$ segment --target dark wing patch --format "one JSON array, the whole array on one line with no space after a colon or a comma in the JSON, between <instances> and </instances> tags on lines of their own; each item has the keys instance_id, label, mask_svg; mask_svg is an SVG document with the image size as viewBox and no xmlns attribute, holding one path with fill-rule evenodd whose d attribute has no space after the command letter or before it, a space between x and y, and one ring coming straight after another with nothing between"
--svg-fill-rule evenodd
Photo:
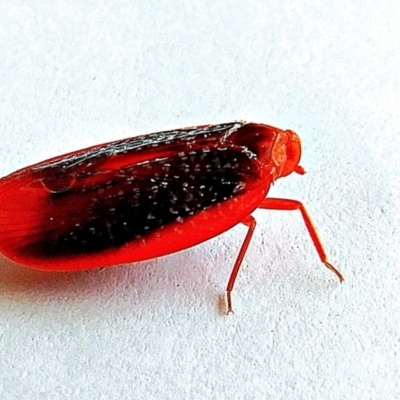
<instances>
[{"instance_id":1,"label":"dark wing patch","mask_svg":"<svg viewBox=\"0 0 400 400\"><path fill-rule=\"evenodd\" d=\"M64 181L70 183L70 187L65 190L66 184L59 185L64 190L48 191L48 206L43 212L37 233L22 250L31 254L54 257L92 253L123 245L131 241L139 239L174 221L183 222L186 217L208 208L245 191L247 183L259 177L259 164L239 148L230 147L220 148L200 148L168 157L144 161L133 165L127 165L117 171L93 172L82 174L68 174Z\"/></svg>"},{"instance_id":2,"label":"dark wing patch","mask_svg":"<svg viewBox=\"0 0 400 400\"><path fill-rule=\"evenodd\" d=\"M161 147L166 151L170 152L174 150L178 152L180 148L186 148L190 142L196 142L196 146L205 143L209 144L219 141L223 141L223 137L232 130L238 129L244 124L241 122L232 122L215 125L210 125L188 128L158 132L112 142L65 155L38 164L34 166L33 170L38 171L55 169L59 172L65 172L83 169L85 170L98 168L104 162L115 156L123 156L118 159L124 160L124 155L139 155L143 151L150 159L152 150L158 153Z\"/></svg>"}]
</instances>

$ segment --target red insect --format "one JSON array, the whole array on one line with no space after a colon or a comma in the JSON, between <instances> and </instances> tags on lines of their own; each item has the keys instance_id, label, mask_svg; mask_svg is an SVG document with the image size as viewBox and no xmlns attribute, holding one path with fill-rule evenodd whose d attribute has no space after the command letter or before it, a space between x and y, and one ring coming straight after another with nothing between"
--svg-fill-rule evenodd
<instances>
[{"instance_id":1,"label":"red insect","mask_svg":"<svg viewBox=\"0 0 400 400\"><path fill-rule=\"evenodd\" d=\"M266 197L271 184L278 178L286 176L293 172L304 174L304 169L298 165L301 154L300 140L295 132L255 123L234 122L222 124L194 127L155 133L99 145L50 159L15 172L0 180L0 250L8 259L28 267L52 271L67 271L94 268L151 259L188 248L222 233L239 223L246 224L248 230L231 274L227 288L228 311L232 311L231 294L239 269L256 225L255 219L250 215L256 208L286 210L300 210L312 240L322 262L342 280L342 275L329 263L318 235L304 206L299 201Z\"/></svg>"}]
</instances>

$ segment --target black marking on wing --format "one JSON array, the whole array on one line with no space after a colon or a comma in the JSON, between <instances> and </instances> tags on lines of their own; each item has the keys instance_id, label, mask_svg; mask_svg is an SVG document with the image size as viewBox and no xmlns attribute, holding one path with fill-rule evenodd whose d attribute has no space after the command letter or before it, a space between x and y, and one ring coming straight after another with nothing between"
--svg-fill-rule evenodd
<instances>
[{"instance_id":1,"label":"black marking on wing","mask_svg":"<svg viewBox=\"0 0 400 400\"><path fill-rule=\"evenodd\" d=\"M21 250L47 257L69 256L87 254L121 246L131 241L139 239L174 221L183 222L186 217L208 208L245 191L247 182L257 179L259 175L259 164L240 148L225 148L203 149L177 154L169 158L149 160L135 165L129 165L119 170L77 177L74 185L67 190L54 193L49 192L48 207L43 213L39 236L32 237L31 243Z\"/></svg>"},{"instance_id":2,"label":"black marking on wing","mask_svg":"<svg viewBox=\"0 0 400 400\"><path fill-rule=\"evenodd\" d=\"M188 142L197 140L201 137L206 140L214 135L223 134L231 130L240 128L245 123L241 122L232 122L215 125L211 125L158 132L112 142L91 148L86 151L76 152L68 156L58 158L53 161L41 163L35 166L34 170L38 171L50 168L59 168L61 173L89 163L96 160L127 153L133 151L144 151L150 148L155 148L179 142L183 142L184 146Z\"/></svg>"}]
</instances>

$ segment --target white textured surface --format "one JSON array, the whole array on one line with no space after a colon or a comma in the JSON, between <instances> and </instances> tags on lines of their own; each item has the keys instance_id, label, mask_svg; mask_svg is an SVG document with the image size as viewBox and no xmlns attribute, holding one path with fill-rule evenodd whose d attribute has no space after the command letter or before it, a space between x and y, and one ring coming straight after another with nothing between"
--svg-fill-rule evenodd
<instances>
[{"instance_id":1,"label":"white textured surface","mask_svg":"<svg viewBox=\"0 0 400 400\"><path fill-rule=\"evenodd\" d=\"M297 213L255 212L259 224L233 294L236 314L227 318L218 314L218 295L222 295L245 229L240 226L216 239L185 252L149 262L97 271L63 274L47 274L19 268L2 259L0 278L0 398L5 399L189 399L400 399L400 270L399 253L400 55L399 1L294 2L290 1L168 2L91 1L9 2L2 0L0 18L0 95L1 175L57 154L115 139L172 127L245 119L297 130L303 139L305 176L294 176L277 182L271 194L301 199L308 206L331 258L348 278L342 287L319 262Z\"/></svg>"}]
</instances>

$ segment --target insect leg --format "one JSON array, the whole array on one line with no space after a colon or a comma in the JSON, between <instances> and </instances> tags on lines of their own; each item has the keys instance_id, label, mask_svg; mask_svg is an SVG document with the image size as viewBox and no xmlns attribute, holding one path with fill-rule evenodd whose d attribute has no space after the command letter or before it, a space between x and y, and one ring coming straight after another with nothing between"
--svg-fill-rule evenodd
<instances>
[{"instance_id":1,"label":"insect leg","mask_svg":"<svg viewBox=\"0 0 400 400\"><path fill-rule=\"evenodd\" d=\"M295 200L274 198L265 198L258 208L266 209L283 210L300 210L307 229L321 260L327 268L337 275L341 283L344 281L344 277L342 275L333 265L328 262L326 254L321 241L307 211L303 204L300 202Z\"/></svg>"},{"instance_id":2,"label":"insect leg","mask_svg":"<svg viewBox=\"0 0 400 400\"><path fill-rule=\"evenodd\" d=\"M226 291L227 299L227 313L233 313L231 297L231 293L233 289L237 275L241 266L244 257L252 237L254 230L256 226L256 220L250 215L240 222L248 227L248 231L243 242L231 273L228 283Z\"/></svg>"}]
</instances>

